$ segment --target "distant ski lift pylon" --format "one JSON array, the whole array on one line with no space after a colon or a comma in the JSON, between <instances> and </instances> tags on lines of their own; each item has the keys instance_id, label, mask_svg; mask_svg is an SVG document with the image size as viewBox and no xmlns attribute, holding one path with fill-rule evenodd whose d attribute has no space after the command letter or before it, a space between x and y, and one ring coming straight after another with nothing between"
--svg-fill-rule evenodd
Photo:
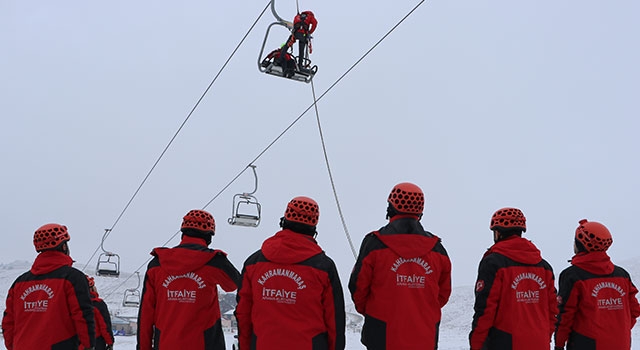
<instances>
[{"instance_id":1,"label":"distant ski lift pylon","mask_svg":"<svg viewBox=\"0 0 640 350\"><path fill-rule=\"evenodd\" d=\"M276 20L268 26L258 58L258 69L262 72L268 74L285 78L302 82L309 83L317 72L318 66L311 66L311 62L309 58L309 47L307 46L305 50L305 57L302 58L304 68L298 66L296 62L295 66L295 70L292 75L286 75L284 69L281 65L277 64L276 60L270 61L264 58L267 41L270 32L273 26L284 26L290 33L293 28L293 23L285 20L276 13L275 6L275 0L271 0L271 10ZM299 58L292 55L295 62L298 61Z\"/></svg>"},{"instance_id":2,"label":"distant ski lift pylon","mask_svg":"<svg viewBox=\"0 0 640 350\"><path fill-rule=\"evenodd\" d=\"M124 293L122 305L125 307L139 307L141 298L141 294L139 289L140 287L140 277L139 272L136 271L137 279L137 286L134 288L126 289Z\"/></svg>"},{"instance_id":3,"label":"distant ski lift pylon","mask_svg":"<svg viewBox=\"0 0 640 350\"><path fill-rule=\"evenodd\" d=\"M256 170L255 171L256 166L250 163L249 167L251 167L253 171L255 179L255 187L253 191L248 193L241 193L234 195L232 206L232 215L228 220L229 224L233 225L249 227L256 227L259 225L261 218L261 206L254 194L257 190L258 184L258 180Z\"/></svg>"},{"instance_id":4,"label":"distant ski lift pylon","mask_svg":"<svg viewBox=\"0 0 640 350\"><path fill-rule=\"evenodd\" d=\"M103 246L105 240L107 236L111 229L105 229L105 234L103 235L100 247L103 252L99 255L97 264L96 269L96 273L98 276L113 277L119 277L120 271L120 259L119 255L112 252L106 251Z\"/></svg>"}]
</instances>

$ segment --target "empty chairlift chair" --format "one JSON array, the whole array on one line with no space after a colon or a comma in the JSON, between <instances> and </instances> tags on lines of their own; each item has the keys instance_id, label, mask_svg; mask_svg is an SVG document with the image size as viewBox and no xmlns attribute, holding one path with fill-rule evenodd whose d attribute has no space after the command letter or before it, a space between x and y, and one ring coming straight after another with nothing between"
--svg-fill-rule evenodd
<instances>
[{"instance_id":1,"label":"empty chairlift chair","mask_svg":"<svg viewBox=\"0 0 640 350\"><path fill-rule=\"evenodd\" d=\"M137 284L136 288L126 289L124 293L122 305L125 307L140 307L141 294L139 289L140 287L140 279L139 272L136 272L137 278Z\"/></svg>"},{"instance_id":2,"label":"empty chairlift chair","mask_svg":"<svg viewBox=\"0 0 640 350\"><path fill-rule=\"evenodd\" d=\"M105 233L103 236L100 247L103 252L99 255L96 269L96 273L98 276L113 277L119 277L120 271L120 259L119 255L112 252L106 251L103 246L104 241L111 230L109 229L105 229Z\"/></svg>"},{"instance_id":3,"label":"empty chairlift chair","mask_svg":"<svg viewBox=\"0 0 640 350\"><path fill-rule=\"evenodd\" d=\"M254 194L257 190L258 182L257 174L255 169L255 165L249 165L253 171L255 179L255 190L249 193L242 193L234 195L233 199L231 216L228 220L229 224L233 225L249 227L256 227L259 225L261 218L261 206Z\"/></svg>"}]
</instances>

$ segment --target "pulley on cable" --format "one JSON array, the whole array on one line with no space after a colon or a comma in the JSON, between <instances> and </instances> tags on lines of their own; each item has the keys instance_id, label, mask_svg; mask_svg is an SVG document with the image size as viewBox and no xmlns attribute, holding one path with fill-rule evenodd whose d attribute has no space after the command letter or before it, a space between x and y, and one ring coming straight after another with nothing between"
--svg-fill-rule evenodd
<instances>
[{"instance_id":1,"label":"pulley on cable","mask_svg":"<svg viewBox=\"0 0 640 350\"><path fill-rule=\"evenodd\" d=\"M309 55L312 51L311 34L316 30L317 22L312 11L308 11L298 12L294 19L293 23L285 20L276 13L275 6L275 0L271 0L271 9L276 21L272 23L268 26L258 58L258 67L260 71L268 74L303 82L309 83L316 73L318 68L316 65L312 65ZM272 51L268 55L263 56L269 35L272 27L277 25L285 27L290 33L286 42ZM293 55L293 44L298 41L298 56Z\"/></svg>"},{"instance_id":2,"label":"pulley on cable","mask_svg":"<svg viewBox=\"0 0 640 350\"><path fill-rule=\"evenodd\" d=\"M137 286L134 288L126 289L124 293L122 305L125 307L139 307L141 298L141 294L139 289L141 283L140 276L138 271L136 271L137 279Z\"/></svg>"},{"instance_id":3,"label":"pulley on cable","mask_svg":"<svg viewBox=\"0 0 640 350\"><path fill-rule=\"evenodd\" d=\"M119 277L120 271L120 259L119 255L105 250L103 244L111 229L105 229L105 232L102 238L100 247L103 252L99 255L96 269L96 273L98 276L113 277Z\"/></svg>"},{"instance_id":4,"label":"pulley on cable","mask_svg":"<svg viewBox=\"0 0 640 350\"><path fill-rule=\"evenodd\" d=\"M253 192L245 192L234 195L233 199L231 216L228 220L229 224L248 227L256 227L259 225L261 218L261 206L258 200L254 195L258 187L258 179L255 165L251 164L248 166L252 168L255 180L255 186Z\"/></svg>"}]
</instances>

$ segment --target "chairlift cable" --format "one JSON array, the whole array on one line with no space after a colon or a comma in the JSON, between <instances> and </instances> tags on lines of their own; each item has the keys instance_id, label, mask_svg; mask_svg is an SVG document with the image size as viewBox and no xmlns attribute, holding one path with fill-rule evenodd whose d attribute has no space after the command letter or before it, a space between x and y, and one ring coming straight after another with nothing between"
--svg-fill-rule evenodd
<instances>
[{"instance_id":1,"label":"chairlift cable","mask_svg":"<svg viewBox=\"0 0 640 350\"><path fill-rule=\"evenodd\" d=\"M336 204L346 237L348 241L350 248L355 259L357 259L357 254L350 234L348 230L338 197L333 176L331 170L322 129L317 105L315 89L313 79L311 85L314 102L314 106L316 118L324 156L327 169Z\"/></svg>"},{"instance_id":2,"label":"chairlift cable","mask_svg":"<svg viewBox=\"0 0 640 350\"><path fill-rule=\"evenodd\" d=\"M242 170L226 185L203 207L203 209L210 205L217 198L234 182L245 172L250 165L255 163L260 158L313 107L341 81L362 61L383 41L423 4L427 0L421 0L368 50L317 98L314 98L314 103L308 107L291 123L264 149ZM130 276L122 282L122 283L115 287L111 293L107 294L105 298L111 295L132 277ZM134 273L140 271L150 262L152 258L148 258L145 262L136 269ZM169 238L162 246L165 246L178 235L179 231L178 231ZM260 16L265 12L263 11Z\"/></svg>"},{"instance_id":3,"label":"chairlift cable","mask_svg":"<svg viewBox=\"0 0 640 350\"><path fill-rule=\"evenodd\" d=\"M233 57L269 7L270 1L265 7L235 48L207 87L188 114L187 116L161 153L136 190L114 222L102 239L101 246L104 241L108 237L129 207L160 161L178 135L199 105L228 64ZM91 260L94 258L100 247L97 247L82 269L83 273L87 268Z\"/></svg>"}]
</instances>

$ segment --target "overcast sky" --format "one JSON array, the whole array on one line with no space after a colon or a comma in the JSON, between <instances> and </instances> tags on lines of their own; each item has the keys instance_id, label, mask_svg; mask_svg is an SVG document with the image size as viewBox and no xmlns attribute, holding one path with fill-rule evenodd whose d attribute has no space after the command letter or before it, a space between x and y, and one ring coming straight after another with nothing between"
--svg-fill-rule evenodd
<instances>
[{"instance_id":1,"label":"overcast sky","mask_svg":"<svg viewBox=\"0 0 640 350\"><path fill-rule=\"evenodd\" d=\"M447 1L427 1L317 104L344 220L357 248L365 234L384 225L387 194L397 182L416 182L427 195L423 226L441 238L453 262L453 285L473 285L480 256L493 242L488 226L492 212L507 205L522 208L528 220L527 237L535 242L558 274L572 255L573 233L581 218L603 222L613 233L614 243L610 251L615 262L638 256L639 139L640 59L638 40L640 4L636 1ZM34 259L33 230L53 221L69 226L71 253L81 269L99 244L105 228L110 228L181 123L267 2L247 1L34 1L0 0L0 111L2 130L0 141L0 208L2 215L0 262ZM268 10L218 79L105 242L105 248L121 255L123 271L133 271L146 262L149 252L177 232L185 212L205 205L313 102L311 85L263 75L256 64L267 26L276 19ZM258 229L228 226L233 194L253 189L253 174L246 172L209 206L219 226L212 246L225 250L237 268L275 231L288 201L296 195L308 195L320 204L319 243L336 262L345 286L354 261L333 197L314 113L309 112L256 162L263 219ZM314 81L318 96L419 2L407 1L300 1L301 10L314 10L318 20L311 57L319 69ZM277 26L267 41L267 52L285 42L288 32ZM295 1L278 0L278 14L291 20L297 11ZM95 270L95 257L86 272Z\"/></svg>"}]
</instances>

